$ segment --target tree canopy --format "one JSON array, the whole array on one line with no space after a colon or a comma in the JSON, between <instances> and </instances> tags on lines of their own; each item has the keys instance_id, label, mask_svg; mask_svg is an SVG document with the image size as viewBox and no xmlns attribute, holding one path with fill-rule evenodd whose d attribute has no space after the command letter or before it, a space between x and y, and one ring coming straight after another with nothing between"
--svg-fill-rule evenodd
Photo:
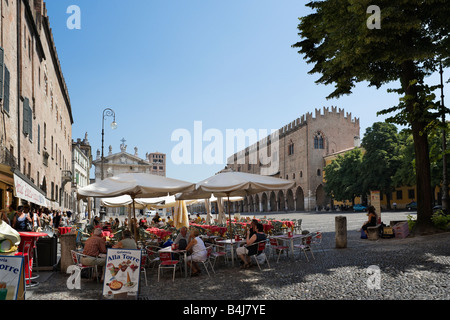
<instances>
[{"instance_id":1,"label":"tree canopy","mask_svg":"<svg viewBox=\"0 0 450 320\"><path fill-rule=\"evenodd\" d=\"M381 9L379 29L368 28L367 21L370 16L366 11L373 2L368 0L324 0L309 2L306 6L313 10L313 13L301 18L298 28L302 40L293 45L309 64L314 64L309 74L320 74L317 84L334 85L334 89L327 98L337 98L351 93L357 83L364 82L379 89L383 85L395 82L401 87L390 90L400 95L399 105L395 106L380 106L380 112L387 114L395 113L387 121L411 127L414 143L418 203L418 215L416 227L424 232L431 226L432 204L431 175L427 131L435 125L440 112L436 112L439 105L433 92L438 87L425 84L426 77L437 71L441 62L445 66L450 66L450 7L447 0L408 0L400 1L376 0L376 5Z\"/></svg>"}]
</instances>

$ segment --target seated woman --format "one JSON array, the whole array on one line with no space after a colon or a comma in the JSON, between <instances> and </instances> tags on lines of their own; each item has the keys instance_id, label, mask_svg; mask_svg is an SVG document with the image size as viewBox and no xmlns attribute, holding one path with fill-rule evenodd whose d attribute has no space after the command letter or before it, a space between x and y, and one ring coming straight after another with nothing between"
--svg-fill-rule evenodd
<instances>
[{"instance_id":1,"label":"seated woman","mask_svg":"<svg viewBox=\"0 0 450 320\"><path fill-rule=\"evenodd\" d=\"M370 206L367 210L368 214L368 221L366 221L363 225L361 229L365 232L366 236L368 236L367 228L369 227L376 226L377 224L377 215L375 211L375 207L374 206Z\"/></svg>"},{"instance_id":2,"label":"seated woman","mask_svg":"<svg viewBox=\"0 0 450 320\"><path fill-rule=\"evenodd\" d=\"M187 263L192 271L192 276L196 276L200 274L200 271L198 267L197 262L201 262L207 260L207 250L205 245L203 241L199 236L199 230L194 228L191 232L190 241L186 248L187 251L192 251L192 254L187 257Z\"/></svg>"},{"instance_id":3,"label":"seated woman","mask_svg":"<svg viewBox=\"0 0 450 320\"><path fill-rule=\"evenodd\" d=\"M236 253L244 263L243 268L249 268L251 265L249 257L258 253L257 251L258 247L256 243L266 240L266 236L264 232L264 228L261 223L252 224L253 233L252 236L249 229L247 232L246 242L245 246L237 248Z\"/></svg>"}]
</instances>

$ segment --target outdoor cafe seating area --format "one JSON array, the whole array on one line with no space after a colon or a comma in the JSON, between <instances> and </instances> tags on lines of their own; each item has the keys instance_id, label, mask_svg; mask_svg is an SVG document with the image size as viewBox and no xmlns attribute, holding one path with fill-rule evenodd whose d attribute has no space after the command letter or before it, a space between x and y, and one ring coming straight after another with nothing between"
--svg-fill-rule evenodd
<instances>
[{"instance_id":1,"label":"outdoor cafe seating area","mask_svg":"<svg viewBox=\"0 0 450 320\"><path fill-rule=\"evenodd\" d=\"M116 296L109 289L121 290L122 286L128 286L125 291L131 294L136 294L135 287L136 283L148 285L149 277L156 276L158 281L168 280L163 271L168 269L172 272L170 280L175 281L177 277L191 278L200 274L212 277L222 268L247 268L255 266L261 271L265 268L274 268L281 259L287 259L291 262L300 260L308 262L314 259L314 246L321 243L322 233L303 230L301 220L241 217L238 213L232 219L230 207L234 197L238 198L244 194L255 193L265 190L281 190L292 187L296 182L269 177L226 170L196 184L184 181L148 174L135 173L123 174L102 180L78 190L78 196L89 198L102 198L103 205L108 206L129 208L127 222L110 219L109 221L89 220L87 224L66 225L51 231L59 241L61 250L61 272L66 272L71 265L81 271L87 269L94 280L100 283L99 276L108 276L110 283L104 282L103 290L104 296ZM120 245L126 236L133 244L133 249L127 253L130 258L123 258L115 264L109 263L112 258L107 252L83 257L84 250L93 243L100 243L94 236L104 238L106 248L112 248L111 252L125 251L131 248L117 249L116 244ZM182 250L174 242L183 227L202 239L206 248L200 243L201 250L207 251L195 257L195 264L191 260L199 251ZM146 217L136 218L136 209L149 208L169 208L168 220L160 219L147 221ZM207 209L206 219L188 217L187 203L195 203L203 200ZM252 230L265 233L267 239L247 245L245 239L253 220L257 220ZM30 263L30 269L27 278L31 279L33 264L37 266L40 260L36 253L36 259ZM218 214L216 218L211 214L211 204L217 200ZM122 281L113 280L119 272ZM28 249L31 257L34 249ZM69 259L70 266L66 266ZM101 260L103 264L97 264Z\"/></svg>"},{"instance_id":2,"label":"outdoor cafe seating area","mask_svg":"<svg viewBox=\"0 0 450 320\"><path fill-rule=\"evenodd\" d=\"M191 271L186 262L186 258L190 253L185 250L181 250L173 243L180 230L174 227L170 222L157 224L142 218L136 225L136 234L132 226L133 235L137 236L137 245L142 254L141 275L142 284L148 285L150 277L154 276L155 281L175 281L179 277L190 278ZM314 257L315 246L321 243L322 232L311 232L302 230L302 220L275 219L264 217L256 220L263 225L264 231L267 237L266 242L253 244L259 247L257 256L251 258L255 269L274 268L282 260L310 262ZM220 224L215 220L209 223L204 220L193 220L189 222L188 230L197 229L207 248L207 259L199 263L204 276L211 277L222 268L234 268L239 271L240 265L236 250L239 246L244 245L247 232L253 218L245 217L231 219L231 229L229 219L226 224ZM107 247L111 247L121 239L125 226L121 226L112 230L108 222L96 226L103 229L102 236L107 243ZM77 233L77 255L81 254L84 244L93 228L88 226L84 231L72 226L73 232ZM76 258L74 254L74 263L80 265ZM93 277L97 270L92 267ZM169 272L165 272L169 268L171 272L169 277ZM94 277L98 282L98 274Z\"/></svg>"}]
</instances>

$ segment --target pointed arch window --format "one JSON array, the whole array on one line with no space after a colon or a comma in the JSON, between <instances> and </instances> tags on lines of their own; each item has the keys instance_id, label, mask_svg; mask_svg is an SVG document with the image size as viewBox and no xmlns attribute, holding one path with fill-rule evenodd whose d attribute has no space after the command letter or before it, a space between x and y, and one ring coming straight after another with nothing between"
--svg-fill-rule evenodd
<instances>
[{"instance_id":1,"label":"pointed arch window","mask_svg":"<svg viewBox=\"0 0 450 320\"><path fill-rule=\"evenodd\" d=\"M322 133L318 131L314 137L314 149L324 149L324 138Z\"/></svg>"},{"instance_id":2,"label":"pointed arch window","mask_svg":"<svg viewBox=\"0 0 450 320\"><path fill-rule=\"evenodd\" d=\"M292 140L290 140L288 147L288 155L293 155L294 153L294 144Z\"/></svg>"}]
</instances>

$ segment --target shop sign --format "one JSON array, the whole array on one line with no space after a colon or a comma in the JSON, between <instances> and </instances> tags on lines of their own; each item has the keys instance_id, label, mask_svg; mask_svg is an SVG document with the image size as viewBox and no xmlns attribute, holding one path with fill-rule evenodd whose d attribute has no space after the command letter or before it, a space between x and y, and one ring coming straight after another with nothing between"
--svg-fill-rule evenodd
<instances>
[{"instance_id":1,"label":"shop sign","mask_svg":"<svg viewBox=\"0 0 450 320\"><path fill-rule=\"evenodd\" d=\"M17 175L14 175L15 193L16 197L38 205L41 206L47 207L48 203L47 204L47 200L43 194L42 194L32 186Z\"/></svg>"}]
</instances>

